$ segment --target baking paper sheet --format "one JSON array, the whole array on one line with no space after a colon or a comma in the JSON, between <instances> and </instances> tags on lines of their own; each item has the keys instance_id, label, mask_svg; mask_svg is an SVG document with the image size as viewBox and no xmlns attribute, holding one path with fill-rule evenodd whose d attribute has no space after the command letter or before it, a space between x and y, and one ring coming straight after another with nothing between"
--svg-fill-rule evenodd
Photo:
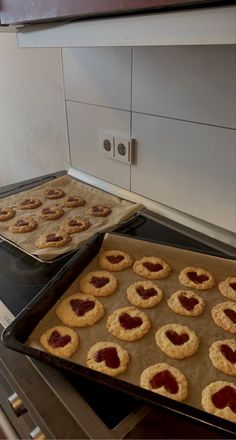
<instances>
[{"instance_id":1,"label":"baking paper sheet","mask_svg":"<svg viewBox=\"0 0 236 440\"><path fill-rule=\"evenodd\" d=\"M236 276L236 265L235 261L161 245L107 233L105 237L100 252L109 249L118 249L128 251L136 260L146 256L158 256L167 260L172 268L172 273L167 279L153 281L164 291L164 298L158 305L151 309L140 309L149 316L152 324L149 333L139 340L132 342L121 341L110 334L106 329L107 318L115 310L124 306L132 306L126 298L126 288L133 282L144 280L133 272L131 268L118 272L111 272L119 279L119 288L114 294L103 298L98 298L104 305L106 312L104 317L92 327L74 329L80 337L80 345L78 351L72 356L71 361L86 366L86 360L87 352L94 343L101 341L110 341L118 343L130 353L130 361L127 371L118 376L119 379L139 386L140 375L144 369L156 363L165 362L181 370L189 382L188 397L184 402L201 410L201 390L210 383L219 380L224 380L236 383L235 378L220 372L213 367L208 355L210 343L219 339L234 338L234 336L215 325L210 315L211 308L216 304L228 300L220 294L216 287L208 291L194 291L207 300L207 305L203 314L197 317L187 317L179 315L170 310L167 304L167 300L174 291L186 288L178 282L178 274L185 266L202 267L214 274L217 284L229 276ZM158 348L155 342L155 334L158 328L168 323L177 323L188 326L195 331L200 338L199 350L191 357L180 360L176 360L169 357ZM53 326L63 324L55 314L56 304L37 326L33 332L27 343L35 348L40 347L39 338L44 331ZM79 282L82 275L93 270L101 270L98 265L98 255L63 295L57 304L66 296L79 292Z\"/></svg>"}]
</instances>

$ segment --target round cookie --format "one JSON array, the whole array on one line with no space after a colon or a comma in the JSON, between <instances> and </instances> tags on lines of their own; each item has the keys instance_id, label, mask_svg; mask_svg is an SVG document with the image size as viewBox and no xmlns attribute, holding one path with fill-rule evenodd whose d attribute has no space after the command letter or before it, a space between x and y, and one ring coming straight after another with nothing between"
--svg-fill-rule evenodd
<instances>
[{"instance_id":1,"label":"round cookie","mask_svg":"<svg viewBox=\"0 0 236 440\"><path fill-rule=\"evenodd\" d=\"M9 226L8 230L11 232L16 233L23 233L30 232L36 228L37 226L37 222L34 218L30 217L21 217L23 218L18 218L10 223Z\"/></svg>"},{"instance_id":2,"label":"round cookie","mask_svg":"<svg viewBox=\"0 0 236 440\"><path fill-rule=\"evenodd\" d=\"M151 324L148 316L141 311L134 307L122 307L122 308L115 310L108 318L106 327L111 334L119 339L126 341L134 341L141 338L149 331Z\"/></svg>"},{"instance_id":3,"label":"round cookie","mask_svg":"<svg viewBox=\"0 0 236 440\"><path fill-rule=\"evenodd\" d=\"M44 197L48 199L58 199L64 197L65 194L63 190L59 188L50 188L44 191Z\"/></svg>"},{"instance_id":4,"label":"round cookie","mask_svg":"<svg viewBox=\"0 0 236 440\"><path fill-rule=\"evenodd\" d=\"M171 268L169 264L163 259L158 257L152 256L146 257L144 257L139 260L135 261L134 265L133 266L133 271L138 275L145 278L152 279L162 279L168 277L171 271Z\"/></svg>"},{"instance_id":5,"label":"round cookie","mask_svg":"<svg viewBox=\"0 0 236 440\"><path fill-rule=\"evenodd\" d=\"M115 271L121 271L132 266L132 265L134 261L133 257L128 253L124 251L118 250L108 250L103 252L99 255L99 259L98 261L101 268L106 270Z\"/></svg>"},{"instance_id":6,"label":"round cookie","mask_svg":"<svg viewBox=\"0 0 236 440\"><path fill-rule=\"evenodd\" d=\"M58 305L56 309L56 313L60 320L65 324L72 327L82 327L91 326L95 323L102 318L105 312L102 303L93 296L80 293L76 293L62 300L62 302Z\"/></svg>"},{"instance_id":7,"label":"round cookie","mask_svg":"<svg viewBox=\"0 0 236 440\"><path fill-rule=\"evenodd\" d=\"M227 301L226 302L217 304L212 308L211 313L213 319L216 325L233 334L236 334L236 302Z\"/></svg>"},{"instance_id":8,"label":"round cookie","mask_svg":"<svg viewBox=\"0 0 236 440\"><path fill-rule=\"evenodd\" d=\"M206 305L206 301L202 297L191 291L187 290L178 290L171 295L167 301L169 308L174 312L181 315L185 316L189 316L193 317L201 315L205 309Z\"/></svg>"},{"instance_id":9,"label":"round cookie","mask_svg":"<svg viewBox=\"0 0 236 440\"><path fill-rule=\"evenodd\" d=\"M66 218L62 223L60 227L61 230L69 234L72 234L81 232L89 228L91 226L90 225L89 221L85 219L78 216L75 216L71 218Z\"/></svg>"},{"instance_id":10,"label":"round cookie","mask_svg":"<svg viewBox=\"0 0 236 440\"><path fill-rule=\"evenodd\" d=\"M18 208L22 210L30 209L34 209L37 208L42 205L42 202L40 200L32 198L27 198L25 199L20 201L18 205Z\"/></svg>"},{"instance_id":11,"label":"round cookie","mask_svg":"<svg viewBox=\"0 0 236 440\"><path fill-rule=\"evenodd\" d=\"M183 401L187 397L188 391L188 384L187 380L183 374L180 370L166 363L159 363L149 367L145 369L141 375L140 382L140 386L146 389L178 401Z\"/></svg>"},{"instance_id":12,"label":"round cookie","mask_svg":"<svg viewBox=\"0 0 236 440\"><path fill-rule=\"evenodd\" d=\"M41 210L40 217L41 219L46 220L54 220L59 218L64 214L64 210L60 207L45 207Z\"/></svg>"},{"instance_id":13,"label":"round cookie","mask_svg":"<svg viewBox=\"0 0 236 440\"><path fill-rule=\"evenodd\" d=\"M234 301L236 301L236 277L229 277L227 278L219 284L218 288L221 294L226 297Z\"/></svg>"},{"instance_id":14,"label":"round cookie","mask_svg":"<svg viewBox=\"0 0 236 440\"><path fill-rule=\"evenodd\" d=\"M209 356L215 368L229 375L236 376L236 339L226 339L224 340L219 340L214 342L210 347L209 352Z\"/></svg>"},{"instance_id":15,"label":"round cookie","mask_svg":"<svg viewBox=\"0 0 236 440\"><path fill-rule=\"evenodd\" d=\"M115 343L111 342L99 342L91 347L87 355L87 363L88 367L100 372L107 374L114 377L120 374L126 370L128 365L129 359L129 353L123 348L119 345Z\"/></svg>"},{"instance_id":16,"label":"round cookie","mask_svg":"<svg viewBox=\"0 0 236 440\"><path fill-rule=\"evenodd\" d=\"M62 326L54 326L43 333L40 338L40 342L45 349L50 353L56 356L69 358L77 350L79 343L79 338L76 332L68 327Z\"/></svg>"},{"instance_id":17,"label":"round cookie","mask_svg":"<svg viewBox=\"0 0 236 440\"><path fill-rule=\"evenodd\" d=\"M71 195L73 196L68 196L64 198L64 206L68 208L74 208L82 206L84 206L86 202L84 199L76 195Z\"/></svg>"},{"instance_id":18,"label":"round cookie","mask_svg":"<svg viewBox=\"0 0 236 440\"><path fill-rule=\"evenodd\" d=\"M38 237L38 238L35 243L35 244L37 248L58 247L62 247L68 243L71 239L70 235L69 235L62 231L56 231L58 232L53 232L45 233Z\"/></svg>"},{"instance_id":19,"label":"round cookie","mask_svg":"<svg viewBox=\"0 0 236 440\"><path fill-rule=\"evenodd\" d=\"M138 307L146 308L150 308L156 306L161 301L163 297L163 293L161 289L151 281L137 281L129 286L127 289L127 297L130 303Z\"/></svg>"},{"instance_id":20,"label":"round cookie","mask_svg":"<svg viewBox=\"0 0 236 440\"><path fill-rule=\"evenodd\" d=\"M86 274L81 278L80 283L80 288L82 292L96 296L102 297L110 295L115 292L118 286L118 281L116 277L112 274L106 271L93 271Z\"/></svg>"},{"instance_id":21,"label":"round cookie","mask_svg":"<svg viewBox=\"0 0 236 440\"><path fill-rule=\"evenodd\" d=\"M16 213L12 208L0 208L0 221L5 221L10 219L14 217Z\"/></svg>"},{"instance_id":22,"label":"round cookie","mask_svg":"<svg viewBox=\"0 0 236 440\"><path fill-rule=\"evenodd\" d=\"M234 383L225 381L218 381L209 384L203 389L201 403L204 410L217 416L231 421L236 423L236 412L235 408L236 392L236 387Z\"/></svg>"},{"instance_id":23,"label":"round cookie","mask_svg":"<svg viewBox=\"0 0 236 440\"><path fill-rule=\"evenodd\" d=\"M94 205L96 206L88 207L86 211L89 215L97 217L103 217L108 216L111 212L111 208L110 208L106 206L98 205Z\"/></svg>"},{"instance_id":24,"label":"round cookie","mask_svg":"<svg viewBox=\"0 0 236 440\"><path fill-rule=\"evenodd\" d=\"M186 267L180 272L179 276L179 280L182 285L199 290L207 290L213 288L215 285L215 279L212 273L208 271L203 268L195 267Z\"/></svg>"},{"instance_id":25,"label":"round cookie","mask_svg":"<svg viewBox=\"0 0 236 440\"><path fill-rule=\"evenodd\" d=\"M173 323L169 323L158 329L155 335L156 343L159 348L166 354L170 357L176 359L183 359L192 355L197 351L199 344L199 339L195 332L188 327L183 325Z\"/></svg>"}]
</instances>

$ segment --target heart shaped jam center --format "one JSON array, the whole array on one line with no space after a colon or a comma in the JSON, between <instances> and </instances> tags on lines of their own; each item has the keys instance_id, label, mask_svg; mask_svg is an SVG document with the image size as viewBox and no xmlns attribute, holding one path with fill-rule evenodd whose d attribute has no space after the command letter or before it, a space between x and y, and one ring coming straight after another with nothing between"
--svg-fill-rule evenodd
<instances>
[{"instance_id":1,"label":"heart shaped jam center","mask_svg":"<svg viewBox=\"0 0 236 440\"><path fill-rule=\"evenodd\" d=\"M190 298L186 297L182 292L178 297L179 300L182 306L188 311L192 311L194 308L199 302L196 298L192 297Z\"/></svg>"},{"instance_id":2,"label":"heart shaped jam center","mask_svg":"<svg viewBox=\"0 0 236 440\"><path fill-rule=\"evenodd\" d=\"M7 211L3 209L0 209L0 215L6 215L7 213Z\"/></svg>"},{"instance_id":3,"label":"heart shaped jam center","mask_svg":"<svg viewBox=\"0 0 236 440\"><path fill-rule=\"evenodd\" d=\"M49 190L48 193L48 195L58 195L56 194L61 193L57 190Z\"/></svg>"},{"instance_id":4,"label":"heart shaped jam center","mask_svg":"<svg viewBox=\"0 0 236 440\"><path fill-rule=\"evenodd\" d=\"M186 333L179 334L173 330L169 330L165 333L169 340L175 345L182 345L189 340L189 335Z\"/></svg>"},{"instance_id":5,"label":"heart shaped jam center","mask_svg":"<svg viewBox=\"0 0 236 440\"><path fill-rule=\"evenodd\" d=\"M30 199L25 199L22 203L22 205L33 204L34 202L34 200Z\"/></svg>"},{"instance_id":6,"label":"heart shaped jam center","mask_svg":"<svg viewBox=\"0 0 236 440\"><path fill-rule=\"evenodd\" d=\"M202 274L203 275L198 275L197 272L191 271L187 273L189 279L197 284L203 283L203 282L208 280L210 278L206 275Z\"/></svg>"},{"instance_id":7,"label":"heart shaped jam center","mask_svg":"<svg viewBox=\"0 0 236 440\"><path fill-rule=\"evenodd\" d=\"M228 360L233 364L235 364L236 362L236 349L235 351L231 349L228 345L224 344L223 343L220 347L221 352L225 357Z\"/></svg>"},{"instance_id":8,"label":"heart shaped jam center","mask_svg":"<svg viewBox=\"0 0 236 440\"><path fill-rule=\"evenodd\" d=\"M79 227L77 226L82 226L82 223L75 220L70 220L68 224L70 224L68 225L73 227L76 226Z\"/></svg>"},{"instance_id":9,"label":"heart shaped jam center","mask_svg":"<svg viewBox=\"0 0 236 440\"><path fill-rule=\"evenodd\" d=\"M99 288L103 287L104 286L110 282L109 278L105 277L99 277L93 276L90 281L90 282L94 287Z\"/></svg>"},{"instance_id":10,"label":"heart shaped jam center","mask_svg":"<svg viewBox=\"0 0 236 440\"><path fill-rule=\"evenodd\" d=\"M106 256L106 258L110 263L115 264L116 264L124 260L124 256L120 255L115 256L113 255L108 255L110 256Z\"/></svg>"},{"instance_id":11,"label":"heart shaped jam center","mask_svg":"<svg viewBox=\"0 0 236 440\"><path fill-rule=\"evenodd\" d=\"M161 387L164 386L166 390L172 394L176 394L178 392L179 388L178 384L175 378L171 373L170 371L166 370L163 371L158 373L149 381L149 382L153 389L156 389Z\"/></svg>"},{"instance_id":12,"label":"heart shaped jam center","mask_svg":"<svg viewBox=\"0 0 236 440\"><path fill-rule=\"evenodd\" d=\"M122 327L126 330L130 330L141 326L143 322L143 320L139 317L133 317L131 316L127 313L123 313L123 314L119 316L119 321Z\"/></svg>"},{"instance_id":13,"label":"heart shaped jam center","mask_svg":"<svg viewBox=\"0 0 236 440\"><path fill-rule=\"evenodd\" d=\"M157 263L155 264L151 262L144 262L143 265L145 268L152 272L157 272L163 269L163 266L161 264Z\"/></svg>"},{"instance_id":14,"label":"heart shaped jam center","mask_svg":"<svg viewBox=\"0 0 236 440\"><path fill-rule=\"evenodd\" d=\"M102 207L96 206L95 205L92 209L94 213L99 213L103 212L104 208Z\"/></svg>"},{"instance_id":15,"label":"heart shaped jam center","mask_svg":"<svg viewBox=\"0 0 236 440\"><path fill-rule=\"evenodd\" d=\"M120 360L118 356L117 351L115 347L108 347L103 349L102 349L97 352L95 358L96 362L100 362L105 361L106 366L110 368L118 368L120 365Z\"/></svg>"},{"instance_id":16,"label":"heart shaped jam center","mask_svg":"<svg viewBox=\"0 0 236 440\"><path fill-rule=\"evenodd\" d=\"M28 226L29 224L30 223L24 220L19 220L16 222L16 226Z\"/></svg>"},{"instance_id":17,"label":"heart shaped jam center","mask_svg":"<svg viewBox=\"0 0 236 440\"><path fill-rule=\"evenodd\" d=\"M144 299L148 299L152 297L157 295L157 291L153 288L148 288L146 289L142 286L138 286L137 288L136 286L136 291L139 295L140 297Z\"/></svg>"},{"instance_id":18,"label":"heart shaped jam center","mask_svg":"<svg viewBox=\"0 0 236 440\"><path fill-rule=\"evenodd\" d=\"M222 409L226 407L227 405L236 415L236 390L230 386L225 386L217 392L213 394L211 398L213 403L218 409Z\"/></svg>"},{"instance_id":19,"label":"heart shaped jam center","mask_svg":"<svg viewBox=\"0 0 236 440\"><path fill-rule=\"evenodd\" d=\"M46 240L46 242L58 242L63 240L64 239L60 236L56 236L55 234L48 234Z\"/></svg>"},{"instance_id":20,"label":"heart shaped jam center","mask_svg":"<svg viewBox=\"0 0 236 440\"><path fill-rule=\"evenodd\" d=\"M78 201L78 198L76 197L69 196L67 200L68 200L68 202Z\"/></svg>"},{"instance_id":21,"label":"heart shaped jam center","mask_svg":"<svg viewBox=\"0 0 236 440\"><path fill-rule=\"evenodd\" d=\"M236 312L234 310L230 309L225 309L224 312L229 319L235 324L236 324Z\"/></svg>"},{"instance_id":22,"label":"heart shaped jam center","mask_svg":"<svg viewBox=\"0 0 236 440\"><path fill-rule=\"evenodd\" d=\"M86 300L74 299L70 301L70 304L74 312L77 316L84 316L84 315L95 307L95 303L94 301Z\"/></svg>"},{"instance_id":23,"label":"heart shaped jam center","mask_svg":"<svg viewBox=\"0 0 236 440\"><path fill-rule=\"evenodd\" d=\"M236 291L236 282L232 283L230 283L230 287L234 290Z\"/></svg>"},{"instance_id":24,"label":"heart shaped jam center","mask_svg":"<svg viewBox=\"0 0 236 440\"><path fill-rule=\"evenodd\" d=\"M46 215L49 214L55 214L55 211L50 209L51 208L43 208L42 210L42 214Z\"/></svg>"},{"instance_id":25,"label":"heart shaped jam center","mask_svg":"<svg viewBox=\"0 0 236 440\"><path fill-rule=\"evenodd\" d=\"M69 335L65 335L63 336L56 330L54 330L50 336L50 337L48 340L49 345L54 348L64 347L65 346L71 341L71 337Z\"/></svg>"}]
</instances>

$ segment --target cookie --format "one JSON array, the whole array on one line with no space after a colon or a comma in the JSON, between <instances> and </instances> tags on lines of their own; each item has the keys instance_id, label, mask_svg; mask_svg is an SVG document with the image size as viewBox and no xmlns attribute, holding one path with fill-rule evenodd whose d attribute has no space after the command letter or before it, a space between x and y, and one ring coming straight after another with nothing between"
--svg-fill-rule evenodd
<instances>
[{"instance_id":1,"label":"cookie","mask_svg":"<svg viewBox=\"0 0 236 440\"><path fill-rule=\"evenodd\" d=\"M44 191L44 197L48 199L58 199L64 197L65 194L63 190L59 188L50 188Z\"/></svg>"},{"instance_id":2,"label":"cookie","mask_svg":"<svg viewBox=\"0 0 236 440\"><path fill-rule=\"evenodd\" d=\"M161 301L163 297L163 293L161 289L151 281L137 281L129 286L127 289L127 297L130 303L138 307L146 308L150 308L156 306Z\"/></svg>"},{"instance_id":3,"label":"cookie","mask_svg":"<svg viewBox=\"0 0 236 440\"><path fill-rule=\"evenodd\" d=\"M37 222L34 218L30 217L24 217L20 218L15 219L17 220L11 222L8 229L10 232L17 233L24 233L29 232L33 230L37 227Z\"/></svg>"},{"instance_id":4,"label":"cookie","mask_svg":"<svg viewBox=\"0 0 236 440\"><path fill-rule=\"evenodd\" d=\"M226 297L234 301L236 301L236 277L229 277L227 278L219 284L218 288L221 294Z\"/></svg>"},{"instance_id":5,"label":"cookie","mask_svg":"<svg viewBox=\"0 0 236 440\"><path fill-rule=\"evenodd\" d=\"M211 273L203 268L195 267L186 267L180 272L179 276L179 280L182 285L199 290L207 290L213 288L215 285L215 279L212 273Z\"/></svg>"},{"instance_id":6,"label":"cookie","mask_svg":"<svg viewBox=\"0 0 236 440\"><path fill-rule=\"evenodd\" d=\"M18 205L18 209L24 210L29 209L33 209L37 208L42 205L42 202L40 200L32 198L27 198L25 199L20 201Z\"/></svg>"},{"instance_id":7,"label":"cookie","mask_svg":"<svg viewBox=\"0 0 236 440\"><path fill-rule=\"evenodd\" d=\"M42 209L40 214L40 218L44 220L54 220L59 218L64 214L64 210L60 207L46 207Z\"/></svg>"},{"instance_id":8,"label":"cookie","mask_svg":"<svg viewBox=\"0 0 236 440\"><path fill-rule=\"evenodd\" d=\"M203 389L201 403L204 410L217 416L228 420L236 423L236 387L234 383L225 381L218 381L209 384Z\"/></svg>"},{"instance_id":9,"label":"cookie","mask_svg":"<svg viewBox=\"0 0 236 440\"><path fill-rule=\"evenodd\" d=\"M209 352L209 356L215 368L229 375L236 376L236 339L226 339L224 340L219 340L214 342L210 347Z\"/></svg>"},{"instance_id":10,"label":"cookie","mask_svg":"<svg viewBox=\"0 0 236 440\"><path fill-rule=\"evenodd\" d=\"M155 335L156 343L159 348L166 354L170 357L176 359L183 359L192 355L197 351L199 344L199 339L195 332L188 327L183 325L173 323L169 323L158 329Z\"/></svg>"},{"instance_id":11,"label":"cookie","mask_svg":"<svg viewBox=\"0 0 236 440\"><path fill-rule=\"evenodd\" d=\"M12 208L0 208L0 221L5 221L10 219L14 217L16 213Z\"/></svg>"},{"instance_id":12,"label":"cookie","mask_svg":"<svg viewBox=\"0 0 236 440\"><path fill-rule=\"evenodd\" d=\"M35 244L37 248L58 247L62 247L68 243L71 239L70 235L69 235L62 231L56 231L58 232L53 232L45 233L38 237L38 238L35 243Z\"/></svg>"},{"instance_id":13,"label":"cookie","mask_svg":"<svg viewBox=\"0 0 236 440\"><path fill-rule=\"evenodd\" d=\"M179 290L174 292L167 301L169 308L174 312L181 315L186 316L190 316L195 317L201 315L205 309L206 305L206 301L202 297L191 291L187 290Z\"/></svg>"},{"instance_id":14,"label":"cookie","mask_svg":"<svg viewBox=\"0 0 236 440\"><path fill-rule=\"evenodd\" d=\"M115 310L108 318L106 327L111 334L119 339L126 341L134 341L141 338L149 331L151 324L148 316L141 311L134 307L122 307L122 308Z\"/></svg>"},{"instance_id":15,"label":"cookie","mask_svg":"<svg viewBox=\"0 0 236 440\"><path fill-rule=\"evenodd\" d=\"M211 313L213 319L216 325L233 334L236 334L236 302L227 301L226 302L217 304L212 308Z\"/></svg>"},{"instance_id":16,"label":"cookie","mask_svg":"<svg viewBox=\"0 0 236 440\"><path fill-rule=\"evenodd\" d=\"M153 256L149 256L141 258L141 259L136 261L133 266L133 271L138 275L145 278L152 279L162 279L168 277L171 271L171 268L169 264L163 259L158 257Z\"/></svg>"},{"instance_id":17,"label":"cookie","mask_svg":"<svg viewBox=\"0 0 236 440\"><path fill-rule=\"evenodd\" d=\"M56 356L69 358L77 350L79 343L79 338L76 332L68 327L62 326L54 326L43 333L40 338L40 342L45 349L50 353Z\"/></svg>"},{"instance_id":18,"label":"cookie","mask_svg":"<svg viewBox=\"0 0 236 440\"><path fill-rule=\"evenodd\" d=\"M110 295L115 292L118 286L118 281L116 277L112 274L106 271L92 271L83 276L80 281L80 288L82 292L96 296L102 297Z\"/></svg>"},{"instance_id":19,"label":"cookie","mask_svg":"<svg viewBox=\"0 0 236 440\"><path fill-rule=\"evenodd\" d=\"M132 266L132 265L134 261L133 257L128 253L124 251L118 250L108 250L103 252L99 255L99 259L98 261L101 268L106 270L115 271L121 271Z\"/></svg>"},{"instance_id":20,"label":"cookie","mask_svg":"<svg viewBox=\"0 0 236 440\"><path fill-rule=\"evenodd\" d=\"M103 317L104 313L104 308L101 302L91 295L87 295L82 293L77 293L63 299L61 303L56 307L56 313L60 320L65 324L72 327L82 327L91 326Z\"/></svg>"},{"instance_id":21,"label":"cookie","mask_svg":"<svg viewBox=\"0 0 236 440\"><path fill-rule=\"evenodd\" d=\"M97 217L103 217L108 216L111 212L111 208L110 208L106 206L98 205L94 205L96 206L88 207L86 211L89 215Z\"/></svg>"},{"instance_id":22,"label":"cookie","mask_svg":"<svg viewBox=\"0 0 236 440\"><path fill-rule=\"evenodd\" d=\"M87 366L92 369L114 377L124 372L127 368L129 360L129 355L128 351L123 348L119 345L115 343L111 342L99 342L91 347L87 355Z\"/></svg>"},{"instance_id":23,"label":"cookie","mask_svg":"<svg viewBox=\"0 0 236 440\"><path fill-rule=\"evenodd\" d=\"M178 401L182 401L187 398L188 390L188 384L187 380L183 374L180 370L166 363L159 363L149 367L145 369L141 375L140 382L141 387L154 392L161 395L165 396Z\"/></svg>"},{"instance_id":24,"label":"cookie","mask_svg":"<svg viewBox=\"0 0 236 440\"><path fill-rule=\"evenodd\" d=\"M69 196L64 198L64 206L68 208L74 208L82 206L84 206L86 202L84 199L76 195L72 195L74 196Z\"/></svg>"},{"instance_id":25,"label":"cookie","mask_svg":"<svg viewBox=\"0 0 236 440\"><path fill-rule=\"evenodd\" d=\"M72 234L81 232L89 228L91 226L90 225L89 221L85 219L78 216L73 216L75 217L65 219L62 223L60 227L61 230L64 231L69 234Z\"/></svg>"}]
</instances>

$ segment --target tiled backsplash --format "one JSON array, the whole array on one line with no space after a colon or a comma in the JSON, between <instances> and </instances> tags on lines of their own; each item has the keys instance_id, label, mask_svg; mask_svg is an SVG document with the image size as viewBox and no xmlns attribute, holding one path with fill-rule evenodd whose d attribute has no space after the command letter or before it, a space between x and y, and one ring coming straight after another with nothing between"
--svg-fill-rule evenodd
<instances>
[{"instance_id":1,"label":"tiled backsplash","mask_svg":"<svg viewBox=\"0 0 236 440\"><path fill-rule=\"evenodd\" d=\"M169 47L101 48L62 49L71 160L72 167L168 206L229 230L236 233L236 69L235 46L209 46ZM104 157L99 150L99 138L102 129L136 139L135 161L132 166Z\"/></svg>"}]
</instances>

